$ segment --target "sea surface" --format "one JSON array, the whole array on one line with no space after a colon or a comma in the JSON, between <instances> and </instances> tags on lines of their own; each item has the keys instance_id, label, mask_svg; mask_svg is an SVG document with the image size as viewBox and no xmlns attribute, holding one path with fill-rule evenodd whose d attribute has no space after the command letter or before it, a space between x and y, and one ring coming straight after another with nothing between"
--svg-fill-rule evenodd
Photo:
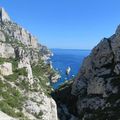
<instances>
[{"instance_id":1,"label":"sea surface","mask_svg":"<svg viewBox=\"0 0 120 120\"><path fill-rule=\"evenodd\" d=\"M51 51L52 51L54 55L51 58L52 64L53 62L53 67L60 73L61 77L58 81L57 83L53 84L53 88L56 88L54 89L59 88L57 87L63 83L65 82L63 81L69 80L76 76L79 70L84 58L89 55L91 51L90 50L86 50L70 49L51 49ZM69 66L71 69L70 74L68 75L66 75L66 70Z\"/></svg>"}]
</instances>

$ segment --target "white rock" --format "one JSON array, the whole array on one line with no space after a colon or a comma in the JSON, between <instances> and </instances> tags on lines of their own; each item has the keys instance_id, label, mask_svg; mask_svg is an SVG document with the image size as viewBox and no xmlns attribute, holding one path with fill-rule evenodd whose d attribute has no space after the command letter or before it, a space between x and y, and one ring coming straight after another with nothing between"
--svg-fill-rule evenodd
<instances>
[{"instance_id":1,"label":"white rock","mask_svg":"<svg viewBox=\"0 0 120 120\"><path fill-rule=\"evenodd\" d=\"M19 120L17 119L13 118L9 116L1 111L0 112L0 120Z\"/></svg>"},{"instance_id":2,"label":"white rock","mask_svg":"<svg viewBox=\"0 0 120 120\"><path fill-rule=\"evenodd\" d=\"M15 58L14 48L9 44L0 42L0 57L5 58L11 58L9 57L14 58Z\"/></svg>"},{"instance_id":3,"label":"white rock","mask_svg":"<svg viewBox=\"0 0 120 120\"><path fill-rule=\"evenodd\" d=\"M57 113L57 107L55 101L51 98L47 97L44 93L40 94L41 93L33 92L35 93L30 93L29 96L29 100L26 101L25 107L26 111L34 115L38 115L41 111L42 115L40 116L42 119L43 120L58 120Z\"/></svg>"},{"instance_id":4,"label":"white rock","mask_svg":"<svg viewBox=\"0 0 120 120\"><path fill-rule=\"evenodd\" d=\"M56 83L58 80L59 79L62 77L57 73L51 77L51 81L52 83Z\"/></svg>"},{"instance_id":5,"label":"white rock","mask_svg":"<svg viewBox=\"0 0 120 120\"><path fill-rule=\"evenodd\" d=\"M7 62L4 62L4 64L0 65L0 74L4 75L5 76L9 76L7 75L13 74L12 69L12 64Z\"/></svg>"},{"instance_id":6,"label":"white rock","mask_svg":"<svg viewBox=\"0 0 120 120\"><path fill-rule=\"evenodd\" d=\"M69 75L71 70L71 69L70 65L66 70L66 74Z\"/></svg>"},{"instance_id":7,"label":"white rock","mask_svg":"<svg viewBox=\"0 0 120 120\"><path fill-rule=\"evenodd\" d=\"M4 9L5 8L0 8L1 19L2 21L6 21L6 20L10 21L10 18L7 13Z\"/></svg>"}]
</instances>

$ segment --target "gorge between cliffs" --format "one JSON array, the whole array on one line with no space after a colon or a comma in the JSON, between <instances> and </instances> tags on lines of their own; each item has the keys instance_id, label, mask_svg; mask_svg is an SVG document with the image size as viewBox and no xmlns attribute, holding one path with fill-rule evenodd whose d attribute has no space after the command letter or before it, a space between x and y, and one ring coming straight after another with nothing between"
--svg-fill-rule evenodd
<instances>
[{"instance_id":1,"label":"gorge between cliffs","mask_svg":"<svg viewBox=\"0 0 120 120\"><path fill-rule=\"evenodd\" d=\"M52 82L57 80L60 77L58 73L51 65L48 61L52 54L52 52L45 46L38 43L38 39L25 29L17 24L18 23L13 22L7 13L3 8L0 8L0 120L120 120L120 24L117 28L115 33L111 37L107 38L103 38L97 46L93 48L91 52L84 60L77 75L70 80L64 83L56 89L54 90L51 85Z\"/></svg>"}]
</instances>

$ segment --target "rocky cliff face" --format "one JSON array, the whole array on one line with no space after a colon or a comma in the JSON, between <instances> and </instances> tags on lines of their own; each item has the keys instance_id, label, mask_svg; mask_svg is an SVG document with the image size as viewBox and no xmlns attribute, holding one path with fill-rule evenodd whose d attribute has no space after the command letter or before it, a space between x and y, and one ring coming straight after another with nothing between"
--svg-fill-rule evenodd
<instances>
[{"instance_id":1,"label":"rocky cliff face","mask_svg":"<svg viewBox=\"0 0 120 120\"><path fill-rule=\"evenodd\" d=\"M114 35L113 35L109 38L105 38L92 50L90 55L89 56L85 58L81 67L79 73L75 79L74 78L73 84L66 83L53 93L53 97L54 97L57 103L58 107L58 114L60 119L63 120L120 120L120 25L119 25Z\"/></svg>"},{"instance_id":2,"label":"rocky cliff face","mask_svg":"<svg viewBox=\"0 0 120 120\"><path fill-rule=\"evenodd\" d=\"M33 35L23 28L17 24L13 22L3 8L0 8L0 112L0 118L1 120L6 119L22 119L29 120L27 119L34 120L57 120L57 112L56 105L55 101L51 98L50 94L52 90L50 83L49 77L55 74L55 72L47 63L46 65L46 60L50 57L51 53L46 47L38 43L38 40ZM4 116L5 118L1 117Z\"/></svg>"},{"instance_id":3,"label":"rocky cliff face","mask_svg":"<svg viewBox=\"0 0 120 120\"><path fill-rule=\"evenodd\" d=\"M91 120L116 120L120 119L120 26L118 26L118 27L114 35L113 35L109 38L105 38L94 48L89 56L85 59L78 75L73 84L72 89L72 94L78 97L77 103L76 104L78 115L80 119Z\"/></svg>"}]
</instances>

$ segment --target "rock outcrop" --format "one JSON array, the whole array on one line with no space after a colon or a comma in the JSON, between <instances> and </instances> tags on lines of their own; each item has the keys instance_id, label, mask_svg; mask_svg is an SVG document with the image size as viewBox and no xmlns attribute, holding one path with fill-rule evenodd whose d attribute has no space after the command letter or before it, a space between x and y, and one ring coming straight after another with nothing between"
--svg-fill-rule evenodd
<instances>
[{"instance_id":1,"label":"rock outcrop","mask_svg":"<svg viewBox=\"0 0 120 120\"><path fill-rule=\"evenodd\" d=\"M55 74L50 77L52 78L50 78L52 83L55 83L62 77L58 74L60 73L55 73Z\"/></svg>"},{"instance_id":2,"label":"rock outcrop","mask_svg":"<svg viewBox=\"0 0 120 120\"><path fill-rule=\"evenodd\" d=\"M0 8L0 20L3 21L10 21L10 18L6 11L5 12L4 8Z\"/></svg>"},{"instance_id":3,"label":"rock outcrop","mask_svg":"<svg viewBox=\"0 0 120 120\"><path fill-rule=\"evenodd\" d=\"M15 54L14 49L10 44L6 43L4 43L0 42L0 57L5 58L11 58L9 57L14 58L15 58Z\"/></svg>"},{"instance_id":4,"label":"rock outcrop","mask_svg":"<svg viewBox=\"0 0 120 120\"><path fill-rule=\"evenodd\" d=\"M39 43L38 42L37 38L33 36L33 35L23 28L17 24L13 22L3 8L0 8L0 119L2 120L6 119L7 120L11 119L12 120L16 119L33 120L58 120L56 103L55 102L50 95L50 94L52 90L50 83L50 79L49 78L56 73L47 63L47 61L51 55L51 53L49 49ZM4 116L5 118L2 117Z\"/></svg>"},{"instance_id":5,"label":"rock outcrop","mask_svg":"<svg viewBox=\"0 0 120 120\"><path fill-rule=\"evenodd\" d=\"M16 120L16 119L11 117L4 113L0 111L0 119L3 120Z\"/></svg>"},{"instance_id":6,"label":"rock outcrop","mask_svg":"<svg viewBox=\"0 0 120 120\"><path fill-rule=\"evenodd\" d=\"M0 41L1 41L5 42L6 40L4 33L1 31L0 32Z\"/></svg>"},{"instance_id":7,"label":"rock outcrop","mask_svg":"<svg viewBox=\"0 0 120 120\"><path fill-rule=\"evenodd\" d=\"M109 38L105 38L93 49L91 53L84 61L81 68L79 73L73 84L72 89L72 94L78 97L78 99L76 104L78 115L80 119L91 120L95 119L96 120L101 120L112 119L116 120L120 119L120 108L119 110L120 104L120 26L118 26L118 27L114 35L113 35Z\"/></svg>"},{"instance_id":8,"label":"rock outcrop","mask_svg":"<svg viewBox=\"0 0 120 120\"><path fill-rule=\"evenodd\" d=\"M89 56L85 58L78 74L74 79L72 85L71 82L66 83L59 88L53 93L53 97L56 101L58 106L58 115L60 119L61 120L70 120L74 117L71 116L75 116L73 120L120 120L120 25L119 25L114 35L113 35L109 38L105 38L101 40L99 44L92 50Z\"/></svg>"},{"instance_id":9,"label":"rock outcrop","mask_svg":"<svg viewBox=\"0 0 120 120\"><path fill-rule=\"evenodd\" d=\"M13 74L12 69L12 64L7 62L4 63L0 65L0 74L4 75L2 76L7 76Z\"/></svg>"},{"instance_id":10,"label":"rock outcrop","mask_svg":"<svg viewBox=\"0 0 120 120\"><path fill-rule=\"evenodd\" d=\"M44 94L40 94L36 92L32 93L31 94L30 92L29 97L33 99L34 100L30 100L29 98L28 102L27 100L25 105L26 111L27 111L32 114L34 115L39 114L37 115L42 114L42 118L39 119L48 120L53 120L53 118L56 120L57 120L57 110L56 112L57 108L55 102L53 99L48 97Z\"/></svg>"}]
</instances>

